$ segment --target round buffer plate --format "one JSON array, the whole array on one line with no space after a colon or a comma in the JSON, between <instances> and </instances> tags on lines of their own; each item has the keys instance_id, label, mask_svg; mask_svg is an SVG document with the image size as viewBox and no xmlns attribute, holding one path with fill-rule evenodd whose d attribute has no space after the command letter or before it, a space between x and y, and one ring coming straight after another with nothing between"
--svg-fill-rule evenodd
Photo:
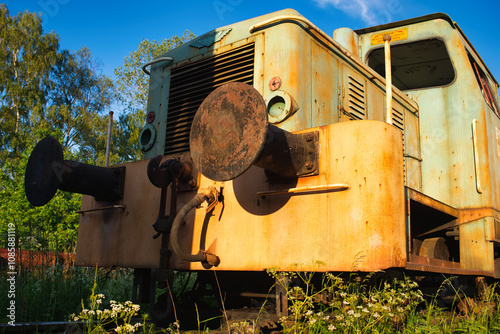
<instances>
[{"instance_id":1,"label":"round buffer plate","mask_svg":"<svg viewBox=\"0 0 500 334\"><path fill-rule=\"evenodd\" d=\"M226 84L214 90L202 103L198 109L192 124L190 136L190 148L193 161L195 165L202 174L208 178L217 181L225 181L232 180L246 171L258 158L266 141L267 127L267 109L264 99L258 91L248 84L236 82Z\"/></svg>"},{"instance_id":2,"label":"round buffer plate","mask_svg":"<svg viewBox=\"0 0 500 334\"><path fill-rule=\"evenodd\" d=\"M63 151L59 142L54 137L46 137L37 144L30 155L25 172L25 191L29 202L35 206L42 206L49 202L55 194L62 179L63 165Z\"/></svg>"}]
</instances>

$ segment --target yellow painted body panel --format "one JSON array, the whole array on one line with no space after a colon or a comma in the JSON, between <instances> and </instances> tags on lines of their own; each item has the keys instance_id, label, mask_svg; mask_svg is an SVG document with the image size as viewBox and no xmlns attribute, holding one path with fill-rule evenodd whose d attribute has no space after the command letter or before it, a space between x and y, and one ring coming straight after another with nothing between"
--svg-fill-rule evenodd
<instances>
[{"instance_id":1,"label":"yellow painted body panel","mask_svg":"<svg viewBox=\"0 0 500 334\"><path fill-rule=\"evenodd\" d=\"M218 205L208 221L203 208L191 212L180 230L181 247L194 253L203 247L221 258L218 270L262 270L272 267L278 267L284 270L312 270L316 261L326 263L320 270L335 271L363 270L368 271L393 267L404 267L406 263L405 212L403 173L403 152L401 131L380 121L355 121L339 123L314 129L319 132L320 162L319 175L296 179L292 182L269 182L262 168L253 167L234 181L215 184L216 188L223 189L224 201ZM122 204L126 206L125 210L115 209L85 213L82 217L79 232L77 263L81 265L117 265L127 267L156 267L159 263L159 240L152 240L154 232L151 226L158 213L160 190L149 183L146 174L146 160L127 166L125 197ZM299 187L327 185L335 183L348 183L351 189L336 192L324 191L297 194L257 196L256 192ZM174 269L203 269L200 263L181 262L174 254L172 258ZM186 192L179 195L179 209L193 197L196 192ZM93 208L97 203L87 196L81 210ZM200 187L214 185L213 181L201 177Z\"/></svg>"}]
</instances>

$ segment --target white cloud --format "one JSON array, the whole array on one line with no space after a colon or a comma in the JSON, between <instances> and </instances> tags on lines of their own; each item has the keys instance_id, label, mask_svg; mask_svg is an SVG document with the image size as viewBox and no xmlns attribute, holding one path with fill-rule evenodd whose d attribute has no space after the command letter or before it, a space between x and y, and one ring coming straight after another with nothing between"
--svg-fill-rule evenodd
<instances>
[{"instance_id":1,"label":"white cloud","mask_svg":"<svg viewBox=\"0 0 500 334\"><path fill-rule=\"evenodd\" d=\"M332 5L336 8L343 11L353 17L358 17L368 24L373 25L384 23L392 21L392 14L395 14L401 11L401 7L400 0L313 0L321 7L326 7Z\"/></svg>"}]
</instances>

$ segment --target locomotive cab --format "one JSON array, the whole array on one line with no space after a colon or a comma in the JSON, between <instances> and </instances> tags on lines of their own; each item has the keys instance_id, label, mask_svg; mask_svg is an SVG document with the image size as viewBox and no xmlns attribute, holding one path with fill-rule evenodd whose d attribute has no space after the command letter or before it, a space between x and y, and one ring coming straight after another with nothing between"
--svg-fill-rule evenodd
<instances>
[{"instance_id":1,"label":"locomotive cab","mask_svg":"<svg viewBox=\"0 0 500 334\"><path fill-rule=\"evenodd\" d=\"M445 270L449 272L483 271L498 277L498 270L495 261L498 245L498 183L498 143L496 133L499 125L498 98L498 84L459 26L444 14L435 14L424 17L358 30L362 60L380 74L384 76L382 48L374 43L374 34L381 34L404 29L403 37L391 43L393 78L394 85L419 104L420 147L421 170L422 178L420 187L408 186L410 200L409 211L409 226L412 267L431 265L430 260L419 258L419 254L460 263L456 267L459 271ZM451 264L434 261L432 265L448 269ZM415 200L412 190L419 191L419 197L429 197L424 200ZM437 256L445 243L448 250ZM427 248L421 250L422 241Z\"/></svg>"}]
</instances>

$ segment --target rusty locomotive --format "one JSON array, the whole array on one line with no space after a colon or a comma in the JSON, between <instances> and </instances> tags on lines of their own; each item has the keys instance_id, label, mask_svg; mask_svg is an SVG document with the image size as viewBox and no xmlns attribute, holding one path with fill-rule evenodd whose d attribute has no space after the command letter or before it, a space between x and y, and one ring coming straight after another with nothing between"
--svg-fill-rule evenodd
<instances>
[{"instance_id":1,"label":"rusty locomotive","mask_svg":"<svg viewBox=\"0 0 500 334\"><path fill-rule=\"evenodd\" d=\"M44 205L58 189L83 193L76 258L77 265L136 267L137 280L147 294L147 280L167 282L173 270L202 272L214 270L240 281L268 268L307 271L315 269L315 261L322 261L321 271L341 272L355 270L366 272L395 268L425 272L500 277L500 117L497 82L458 25L445 14L434 14L354 31L347 28L337 29L332 38L294 10L285 10L213 30L171 51L142 67L150 77L147 117L139 139L145 160L107 168L90 166L64 160L58 144L50 139L42 140L32 154L26 175L26 192L33 205ZM51 172L56 164L61 174Z\"/></svg>"}]
</instances>

